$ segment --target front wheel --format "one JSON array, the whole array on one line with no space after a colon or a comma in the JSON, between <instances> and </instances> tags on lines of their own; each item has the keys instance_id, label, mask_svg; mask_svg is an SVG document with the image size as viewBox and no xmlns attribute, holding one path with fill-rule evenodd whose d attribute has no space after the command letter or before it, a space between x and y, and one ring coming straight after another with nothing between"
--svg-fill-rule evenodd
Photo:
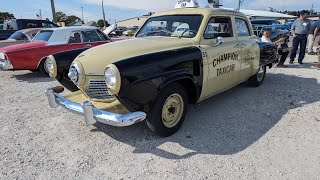
<instances>
[{"instance_id":1,"label":"front wheel","mask_svg":"<svg viewBox=\"0 0 320 180\"><path fill-rule=\"evenodd\" d=\"M253 87L259 87L263 82L265 78L266 74L266 66L260 66L259 71L254 75L247 80L247 85Z\"/></svg>"},{"instance_id":2,"label":"front wheel","mask_svg":"<svg viewBox=\"0 0 320 180\"><path fill-rule=\"evenodd\" d=\"M46 72L45 64L45 60L42 60L41 63L40 63L38 68L41 73L42 74L47 77L49 77L49 75L47 71Z\"/></svg>"},{"instance_id":3,"label":"front wheel","mask_svg":"<svg viewBox=\"0 0 320 180\"><path fill-rule=\"evenodd\" d=\"M147 123L150 129L159 135L163 137L167 137L172 135L178 131L182 125L184 121L187 110L188 102L188 95L184 87L176 82L165 87L161 92L157 98L153 106L147 116Z\"/></svg>"}]
</instances>

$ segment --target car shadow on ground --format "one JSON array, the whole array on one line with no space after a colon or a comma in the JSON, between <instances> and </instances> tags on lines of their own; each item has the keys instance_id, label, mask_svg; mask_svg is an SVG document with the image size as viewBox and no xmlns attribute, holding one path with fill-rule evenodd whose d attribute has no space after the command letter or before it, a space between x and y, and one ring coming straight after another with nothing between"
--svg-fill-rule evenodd
<instances>
[{"instance_id":1,"label":"car shadow on ground","mask_svg":"<svg viewBox=\"0 0 320 180\"><path fill-rule=\"evenodd\" d=\"M261 138L281 120L283 116L287 114L289 110L295 109L320 100L320 96L319 85L316 79L285 75L286 74L268 74L263 85L258 88L248 88L243 85L240 85L226 92L204 101L196 105L191 105L185 121L182 128L173 136L166 138L160 138L148 130L145 123L140 123L130 127L120 128L111 127L100 123L96 124L93 132L102 132L116 140L129 145L135 148L134 153L150 153L168 159L183 159L194 155L201 154L230 155L240 152L256 142ZM169 142L178 144L181 148L172 148L164 145ZM187 152L183 154L181 149L187 149Z\"/></svg>"},{"instance_id":2,"label":"car shadow on ground","mask_svg":"<svg viewBox=\"0 0 320 180\"><path fill-rule=\"evenodd\" d=\"M27 73L19 74L21 73L17 74L13 73L14 74L10 76L13 78L15 78L19 81L22 82L35 83L44 82L48 82L55 81L55 79L51 78L48 76L43 75L41 72L37 71L32 72L30 71L24 71Z\"/></svg>"}]
</instances>

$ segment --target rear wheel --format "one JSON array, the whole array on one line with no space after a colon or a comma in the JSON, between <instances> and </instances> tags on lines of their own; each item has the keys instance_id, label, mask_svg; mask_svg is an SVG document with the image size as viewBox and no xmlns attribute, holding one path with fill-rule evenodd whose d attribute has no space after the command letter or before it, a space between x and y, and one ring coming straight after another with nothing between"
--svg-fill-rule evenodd
<instances>
[{"instance_id":1,"label":"rear wheel","mask_svg":"<svg viewBox=\"0 0 320 180\"><path fill-rule=\"evenodd\" d=\"M188 102L188 96L186 91L184 87L176 82L165 87L156 99L155 103L148 114L147 119L147 123L150 129L159 135L163 137L167 137L172 135L178 131L182 125L184 121L187 110Z\"/></svg>"},{"instance_id":2,"label":"rear wheel","mask_svg":"<svg viewBox=\"0 0 320 180\"><path fill-rule=\"evenodd\" d=\"M247 82L248 86L255 87L256 87L260 86L263 82L265 78L266 74L266 66L262 66L258 69L260 70L254 75L247 80Z\"/></svg>"}]
</instances>

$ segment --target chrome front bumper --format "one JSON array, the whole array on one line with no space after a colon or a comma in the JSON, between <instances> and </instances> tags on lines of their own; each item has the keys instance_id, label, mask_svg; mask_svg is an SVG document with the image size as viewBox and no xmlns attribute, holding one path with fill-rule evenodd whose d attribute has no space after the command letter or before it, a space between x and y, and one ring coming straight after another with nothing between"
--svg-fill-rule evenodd
<instances>
[{"instance_id":1,"label":"chrome front bumper","mask_svg":"<svg viewBox=\"0 0 320 180\"><path fill-rule=\"evenodd\" d=\"M93 104L88 101L86 101L81 104L76 103L69 100L58 93L54 92L55 91L51 88L50 88L45 91L49 102L50 107L55 108L59 106L61 106L66 109L72 112L77 114L82 115L85 117L85 121L87 125L92 125L98 122L104 123L112 126L121 127L129 126L142 121L146 119L146 113L142 112L136 112L125 114L119 114L101 110L97 109Z\"/></svg>"},{"instance_id":2,"label":"chrome front bumper","mask_svg":"<svg viewBox=\"0 0 320 180\"><path fill-rule=\"evenodd\" d=\"M3 60L5 61L0 61L0 70L9 70L14 68L12 64L9 60Z\"/></svg>"}]
</instances>

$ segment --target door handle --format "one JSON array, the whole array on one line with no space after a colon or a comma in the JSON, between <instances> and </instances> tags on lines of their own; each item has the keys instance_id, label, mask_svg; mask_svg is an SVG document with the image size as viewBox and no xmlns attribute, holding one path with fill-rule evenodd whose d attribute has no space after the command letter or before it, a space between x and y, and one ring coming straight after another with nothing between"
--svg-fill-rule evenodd
<instances>
[{"instance_id":1,"label":"door handle","mask_svg":"<svg viewBox=\"0 0 320 180\"><path fill-rule=\"evenodd\" d=\"M85 44L84 47L92 47L92 45L90 44Z\"/></svg>"}]
</instances>

